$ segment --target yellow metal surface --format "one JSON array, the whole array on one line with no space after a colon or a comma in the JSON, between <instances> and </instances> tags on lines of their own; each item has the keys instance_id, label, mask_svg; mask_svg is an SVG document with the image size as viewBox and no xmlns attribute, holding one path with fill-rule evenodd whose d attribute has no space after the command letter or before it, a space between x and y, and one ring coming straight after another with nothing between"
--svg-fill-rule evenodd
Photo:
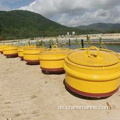
<instances>
[{"instance_id":1,"label":"yellow metal surface","mask_svg":"<svg viewBox=\"0 0 120 120\"><path fill-rule=\"evenodd\" d=\"M67 57L65 59L64 68L66 72L66 78L65 80L68 85L77 90L88 93L105 93L110 92L118 88L120 80L120 56L116 53L115 52L102 49L94 48L96 47L91 47L91 48L76 50L73 51L69 53Z\"/></svg>"},{"instance_id":2,"label":"yellow metal surface","mask_svg":"<svg viewBox=\"0 0 120 120\"><path fill-rule=\"evenodd\" d=\"M23 54L24 46L20 47L18 49L18 55L19 57L23 57Z\"/></svg>"},{"instance_id":3,"label":"yellow metal surface","mask_svg":"<svg viewBox=\"0 0 120 120\"><path fill-rule=\"evenodd\" d=\"M25 46L20 46L18 49L18 55L19 57L23 57L23 50L25 49L36 48L36 46L34 45L29 45L31 46L27 45Z\"/></svg>"},{"instance_id":4,"label":"yellow metal surface","mask_svg":"<svg viewBox=\"0 0 120 120\"><path fill-rule=\"evenodd\" d=\"M46 51L40 54L40 66L43 68L52 68L50 69L55 68L63 68L63 65L66 54L69 52L69 49L60 49L55 45L51 47L53 48L49 51Z\"/></svg>"},{"instance_id":5,"label":"yellow metal surface","mask_svg":"<svg viewBox=\"0 0 120 120\"><path fill-rule=\"evenodd\" d=\"M70 50L68 49L60 49L55 45L53 45L52 49L48 51L46 51L40 54L40 60L55 60L64 59L66 55Z\"/></svg>"},{"instance_id":6,"label":"yellow metal surface","mask_svg":"<svg viewBox=\"0 0 120 120\"><path fill-rule=\"evenodd\" d=\"M80 50L77 50L73 52L70 54L69 53L68 59L72 62L76 64L87 66L96 66L94 67L99 66L108 66L113 65L119 62L119 58L115 55L117 54L111 53L111 54L107 51L103 51L99 52L101 51L97 48L93 49L93 50L89 48L89 49L78 51Z\"/></svg>"},{"instance_id":7,"label":"yellow metal surface","mask_svg":"<svg viewBox=\"0 0 120 120\"><path fill-rule=\"evenodd\" d=\"M26 48L23 50L23 54L24 60L39 60L39 54L45 50L45 48Z\"/></svg>"},{"instance_id":8,"label":"yellow metal surface","mask_svg":"<svg viewBox=\"0 0 120 120\"><path fill-rule=\"evenodd\" d=\"M119 87L120 80L119 78L109 81L104 82L106 81L97 81L99 82L89 81L81 80L77 78L72 76L69 74L67 74L65 78L66 81L68 85L77 90L87 93L97 94L104 93L108 93L112 91L113 91Z\"/></svg>"},{"instance_id":9,"label":"yellow metal surface","mask_svg":"<svg viewBox=\"0 0 120 120\"><path fill-rule=\"evenodd\" d=\"M19 47L18 50L18 55L19 57L23 57L23 53L24 47Z\"/></svg>"},{"instance_id":10,"label":"yellow metal surface","mask_svg":"<svg viewBox=\"0 0 120 120\"><path fill-rule=\"evenodd\" d=\"M18 47L14 46L8 46L3 48L3 53L4 55L8 55L17 54L18 52Z\"/></svg>"},{"instance_id":11,"label":"yellow metal surface","mask_svg":"<svg viewBox=\"0 0 120 120\"><path fill-rule=\"evenodd\" d=\"M3 49L9 45L2 44L4 45L0 45L0 52L3 52Z\"/></svg>"},{"instance_id":12,"label":"yellow metal surface","mask_svg":"<svg viewBox=\"0 0 120 120\"><path fill-rule=\"evenodd\" d=\"M59 68L63 68L64 59L62 60L63 59L59 60L40 60L40 66L43 68L47 68L51 69L56 68L54 69Z\"/></svg>"}]
</instances>

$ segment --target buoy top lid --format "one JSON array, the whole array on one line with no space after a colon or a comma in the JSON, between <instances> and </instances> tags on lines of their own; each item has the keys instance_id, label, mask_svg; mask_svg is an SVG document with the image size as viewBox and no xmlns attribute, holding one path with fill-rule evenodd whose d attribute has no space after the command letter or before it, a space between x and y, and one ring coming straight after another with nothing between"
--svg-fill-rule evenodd
<instances>
[{"instance_id":1,"label":"buoy top lid","mask_svg":"<svg viewBox=\"0 0 120 120\"><path fill-rule=\"evenodd\" d=\"M120 62L120 55L113 51L112 51L105 49L100 49L96 47L93 46L89 48L80 49L70 52L67 57L69 61L78 65L86 66L95 67L100 67L111 66L116 64Z\"/></svg>"},{"instance_id":2,"label":"buoy top lid","mask_svg":"<svg viewBox=\"0 0 120 120\"><path fill-rule=\"evenodd\" d=\"M46 49L44 48L24 48L23 53L26 54L39 54L39 53L44 51Z\"/></svg>"},{"instance_id":3,"label":"buoy top lid","mask_svg":"<svg viewBox=\"0 0 120 120\"><path fill-rule=\"evenodd\" d=\"M17 50L19 48L17 46L13 46L9 45L11 46L7 46L3 48L3 49L7 51L8 50Z\"/></svg>"},{"instance_id":4,"label":"buoy top lid","mask_svg":"<svg viewBox=\"0 0 120 120\"><path fill-rule=\"evenodd\" d=\"M71 49L61 49L59 48L55 45L53 45L51 49L52 50L46 51L40 54L40 59L49 60L55 60L60 59L64 59L66 55L70 50Z\"/></svg>"}]
</instances>

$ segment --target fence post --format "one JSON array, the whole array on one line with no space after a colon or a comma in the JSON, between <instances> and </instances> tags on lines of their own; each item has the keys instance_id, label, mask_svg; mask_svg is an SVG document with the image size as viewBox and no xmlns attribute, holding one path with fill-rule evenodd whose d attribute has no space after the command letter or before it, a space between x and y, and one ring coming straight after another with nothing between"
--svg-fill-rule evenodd
<instances>
[{"instance_id":1,"label":"fence post","mask_svg":"<svg viewBox=\"0 0 120 120\"><path fill-rule=\"evenodd\" d=\"M84 48L84 40L82 38L81 43L82 48Z\"/></svg>"}]
</instances>

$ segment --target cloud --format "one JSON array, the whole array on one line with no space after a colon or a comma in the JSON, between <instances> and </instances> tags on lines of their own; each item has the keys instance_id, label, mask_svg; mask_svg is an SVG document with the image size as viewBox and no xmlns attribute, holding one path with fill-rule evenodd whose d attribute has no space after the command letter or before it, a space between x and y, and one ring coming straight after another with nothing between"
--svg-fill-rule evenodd
<instances>
[{"instance_id":1,"label":"cloud","mask_svg":"<svg viewBox=\"0 0 120 120\"><path fill-rule=\"evenodd\" d=\"M120 4L119 0L96 0L98 1L94 0L35 0L35 1L28 5L29 6L24 6L19 9L26 10L27 10L35 12L40 14L43 15L48 18L56 21L64 25L71 26L75 26L79 25L88 24L96 22L119 22L120 24Z\"/></svg>"},{"instance_id":2,"label":"cloud","mask_svg":"<svg viewBox=\"0 0 120 120\"><path fill-rule=\"evenodd\" d=\"M77 14L72 17L70 18L72 19L68 19L73 15L67 14L62 14L58 20L58 22L64 25L73 26L83 25L87 25L93 23L99 22L110 23L120 23L120 11L119 7L114 7L116 8L105 10L101 9L94 11L87 11L83 14L81 15Z\"/></svg>"}]
</instances>

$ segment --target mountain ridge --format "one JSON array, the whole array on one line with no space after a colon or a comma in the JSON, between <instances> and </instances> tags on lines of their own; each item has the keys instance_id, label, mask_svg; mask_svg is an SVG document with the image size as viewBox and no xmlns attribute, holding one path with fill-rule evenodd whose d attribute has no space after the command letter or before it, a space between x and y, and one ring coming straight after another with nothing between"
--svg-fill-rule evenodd
<instances>
[{"instance_id":1,"label":"mountain ridge","mask_svg":"<svg viewBox=\"0 0 120 120\"><path fill-rule=\"evenodd\" d=\"M64 35L68 32L72 33L73 30L74 32L75 30L76 34L80 34L91 33L91 32L92 31L81 30L80 30L76 28L69 27L61 25L60 24L48 19L45 17L37 13L32 12L28 11L20 10L14 10L12 11L0 11L0 37L2 37L2 39L18 39L27 38L44 37L51 37L60 35ZM96 32L97 31L93 31L92 32Z\"/></svg>"},{"instance_id":2,"label":"mountain ridge","mask_svg":"<svg viewBox=\"0 0 120 120\"><path fill-rule=\"evenodd\" d=\"M97 30L103 32L118 32L116 31L120 32L120 23L92 23L94 24L86 25L82 25L75 28L77 28L83 30Z\"/></svg>"},{"instance_id":3,"label":"mountain ridge","mask_svg":"<svg viewBox=\"0 0 120 120\"><path fill-rule=\"evenodd\" d=\"M105 24L101 23L97 24L98 23L87 26L72 27L68 27L55 22L37 13L32 12L24 10L15 10L11 11L0 11L0 36L3 40L16 39L32 38L39 37L56 37L59 35L66 35L68 31L71 34L73 31L77 34L75 35L85 34L89 34L104 33L108 32L109 33L120 32L120 28L118 24L117 25Z\"/></svg>"}]
</instances>

